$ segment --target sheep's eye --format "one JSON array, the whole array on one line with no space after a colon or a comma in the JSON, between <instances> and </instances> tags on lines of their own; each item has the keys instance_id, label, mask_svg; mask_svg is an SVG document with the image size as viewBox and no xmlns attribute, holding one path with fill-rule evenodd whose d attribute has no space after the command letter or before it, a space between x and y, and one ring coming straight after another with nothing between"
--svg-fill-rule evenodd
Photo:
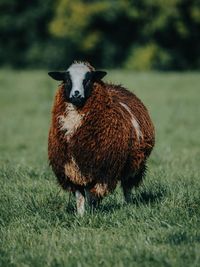
<instances>
[{"instance_id":1,"label":"sheep's eye","mask_svg":"<svg viewBox=\"0 0 200 267\"><path fill-rule=\"evenodd\" d=\"M65 82L66 84L70 84L70 83L69 79L66 79Z\"/></svg>"}]
</instances>

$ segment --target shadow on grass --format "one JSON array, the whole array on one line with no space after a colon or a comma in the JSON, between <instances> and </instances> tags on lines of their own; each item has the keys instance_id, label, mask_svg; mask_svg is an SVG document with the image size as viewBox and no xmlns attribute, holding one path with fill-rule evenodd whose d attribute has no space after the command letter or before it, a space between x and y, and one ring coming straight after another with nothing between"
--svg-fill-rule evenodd
<instances>
[{"instance_id":1,"label":"shadow on grass","mask_svg":"<svg viewBox=\"0 0 200 267\"><path fill-rule=\"evenodd\" d=\"M162 190L155 192L144 191L139 193L135 196L133 196L131 202L130 200L130 204L133 204L138 206L142 204L145 205L153 204L158 202L166 196L167 191L162 189Z\"/></svg>"},{"instance_id":2,"label":"shadow on grass","mask_svg":"<svg viewBox=\"0 0 200 267\"><path fill-rule=\"evenodd\" d=\"M155 188L142 189L144 190L142 191L138 191L134 194L133 192L132 198L128 204L123 200L123 197L120 197L120 199L117 199L117 196L112 196L112 199L106 199L105 197L105 203L104 201L96 208L92 211L90 209L87 205L86 210L90 212L91 211L91 215L93 212L108 213L113 213L119 210L124 208L126 205L131 205L139 207L139 206L144 205L152 205L160 202L167 194L167 189L164 185L160 185ZM63 213L70 216L76 214L76 206L75 199L72 195L70 199L66 197L66 201L65 203L64 198L58 195L57 196L48 198L46 203L44 203L44 207L42 208L46 210L46 212L55 213L60 219L63 217Z\"/></svg>"},{"instance_id":3,"label":"shadow on grass","mask_svg":"<svg viewBox=\"0 0 200 267\"><path fill-rule=\"evenodd\" d=\"M124 206L129 205L138 206L136 207L143 205L152 205L157 203L161 201L167 194L167 188L165 188L164 186L157 190L152 191L146 190L148 191L137 192L137 193L132 195L132 197L128 203L127 203L124 201L120 203L111 202L104 204L100 205L97 209L103 212L106 212L111 213L115 211L123 208Z\"/></svg>"}]
</instances>

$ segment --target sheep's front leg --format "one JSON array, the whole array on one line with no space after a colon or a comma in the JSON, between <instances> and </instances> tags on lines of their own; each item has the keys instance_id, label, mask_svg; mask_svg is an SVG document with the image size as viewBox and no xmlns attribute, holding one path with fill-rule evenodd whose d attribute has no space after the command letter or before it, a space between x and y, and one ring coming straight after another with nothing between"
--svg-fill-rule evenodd
<instances>
[{"instance_id":1,"label":"sheep's front leg","mask_svg":"<svg viewBox=\"0 0 200 267\"><path fill-rule=\"evenodd\" d=\"M85 198L83 194L79 191L77 190L75 193L76 198L76 202L77 210L78 215L83 216L85 211Z\"/></svg>"},{"instance_id":2,"label":"sheep's front leg","mask_svg":"<svg viewBox=\"0 0 200 267\"><path fill-rule=\"evenodd\" d=\"M87 202L89 206L92 210L97 207L99 206L101 199L94 195L88 190L86 188L85 193Z\"/></svg>"}]
</instances>

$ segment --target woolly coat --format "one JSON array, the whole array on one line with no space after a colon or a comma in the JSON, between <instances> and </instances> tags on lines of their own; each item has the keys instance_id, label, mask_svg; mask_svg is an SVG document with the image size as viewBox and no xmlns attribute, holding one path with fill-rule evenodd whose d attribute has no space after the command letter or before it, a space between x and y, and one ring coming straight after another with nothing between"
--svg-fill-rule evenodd
<instances>
[{"instance_id":1,"label":"woolly coat","mask_svg":"<svg viewBox=\"0 0 200 267\"><path fill-rule=\"evenodd\" d=\"M62 187L73 191L85 187L96 196L101 197L114 190L119 180L132 176L133 182L136 186L140 181L134 179L134 174L138 172L145 164L147 157L149 156L154 145L154 127L145 106L134 94L122 87L102 82L96 82L93 86L93 91L83 107L75 109L71 103L66 102L64 95L64 84L60 85L56 94L52 112L52 120L49 133L48 148L48 155L50 164ZM67 121L70 117L74 127L68 129Z\"/></svg>"}]
</instances>

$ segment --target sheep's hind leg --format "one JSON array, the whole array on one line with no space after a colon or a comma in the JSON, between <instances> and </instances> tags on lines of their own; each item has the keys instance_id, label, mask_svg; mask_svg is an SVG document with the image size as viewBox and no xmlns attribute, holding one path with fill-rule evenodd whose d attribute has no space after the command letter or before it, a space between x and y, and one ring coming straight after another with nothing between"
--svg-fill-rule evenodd
<instances>
[{"instance_id":1,"label":"sheep's hind leg","mask_svg":"<svg viewBox=\"0 0 200 267\"><path fill-rule=\"evenodd\" d=\"M85 197L80 191L76 190L75 194L76 198L77 214L81 216L83 216L85 211Z\"/></svg>"},{"instance_id":2,"label":"sheep's hind leg","mask_svg":"<svg viewBox=\"0 0 200 267\"><path fill-rule=\"evenodd\" d=\"M144 177L145 175L146 170L146 166L144 164L139 170L139 171L129 176L124 179L121 180L121 185L123 190L124 198L127 203L131 203L132 201L132 191L133 187L137 187L140 183Z\"/></svg>"}]
</instances>

